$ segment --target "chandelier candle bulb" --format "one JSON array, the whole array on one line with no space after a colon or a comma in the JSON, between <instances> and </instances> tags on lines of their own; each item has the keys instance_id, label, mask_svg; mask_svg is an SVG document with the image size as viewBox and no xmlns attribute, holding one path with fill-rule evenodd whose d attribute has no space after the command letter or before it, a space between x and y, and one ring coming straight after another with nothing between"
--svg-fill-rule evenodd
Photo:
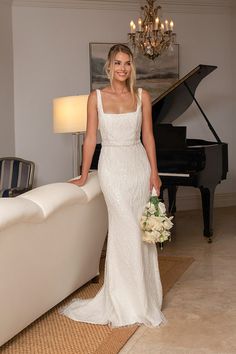
<instances>
[{"instance_id":1,"label":"chandelier candle bulb","mask_svg":"<svg viewBox=\"0 0 236 354\"><path fill-rule=\"evenodd\" d=\"M164 24L162 22L161 27L162 32L164 32Z\"/></svg>"},{"instance_id":2,"label":"chandelier candle bulb","mask_svg":"<svg viewBox=\"0 0 236 354\"><path fill-rule=\"evenodd\" d=\"M170 30L169 29L169 24L168 20L165 20L166 31Z\"/></svg>"},{"instance_id":3,"label":"chandelier candle bulb","mask_svg":"<svg viewBox=\"0 0 236 354\"><path fill-rule=\"evenodd\" d=\"M130 33L133 33L133 26L134 24L133 19L130 23Z\"/></svg>"},{"instance_id":4,"label":"chandelier candle bulb","mask_svg":"<svg viewBox=\"0 0 236 354\"><path fill-rule=\"evenodd\" d=\"M173 31L174 23L172 20L170 23L170 30Z\"/></svg>"},{"instance_id":5,"label":"chandelier candle bulb","mask_svg":"<svg viewBox=\"0 0 236 354\"><path fill-rule=\"evenodd\" d=\"M141 31L142 29L142 20L143 19L139 18L138 23L138 31L142 32Z\"/></svg>"},{"instance_id":6,"label":"chandelier candle bulb","mask_svg":"<svg viewBox=\"0 0 236 354\"><path fill-rule=\"evenodd\" d=\"M159 20L158 16L155 20L155 30L158 30L159 24Z\"/></svg>"}]
</instances>

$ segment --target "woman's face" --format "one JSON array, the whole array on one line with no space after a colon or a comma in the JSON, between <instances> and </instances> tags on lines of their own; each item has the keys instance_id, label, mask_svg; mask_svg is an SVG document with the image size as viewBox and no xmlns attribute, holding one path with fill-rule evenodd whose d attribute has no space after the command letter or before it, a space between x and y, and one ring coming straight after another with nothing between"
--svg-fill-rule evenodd
<instances>
[{"instance_id":1,"label":"woman's face","mask_svg":"<svg viewBox=\"0 0 236 354\"><path fill-rule=\"evenodd\" d=\"M112 67L113 69L113 79L123 82L127 80L130 76L131 72L131 60L129 55L125 53L119 52L115 56Z\"/></svg>"}]
</instances>

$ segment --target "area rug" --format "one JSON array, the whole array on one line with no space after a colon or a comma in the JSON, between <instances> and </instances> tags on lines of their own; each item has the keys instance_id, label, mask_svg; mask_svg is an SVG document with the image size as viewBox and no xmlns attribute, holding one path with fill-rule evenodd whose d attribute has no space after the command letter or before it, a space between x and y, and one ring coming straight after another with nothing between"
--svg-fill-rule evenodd
<instances>
[{"instance_id":1,"label":"area rug","mask_svg":"<svg viewBox=\"0 0 236 354\"><path fill-rule=\"evenodd\" d=\"M73 321L63 316L58 314L59 306L63 306L76 297L86 298L93 297L100 288L103 282L104 266L104 257L101 262L101 274L99 283L89 283L78 290L57 306L52 309L29 326L3 346L0 349L0 354L116 354L120 350L139 327L137 325L126 327L113 329L106 326L81 323ZM192 257L175 257L159 256L159 264L164 294L164 296L194 260Z\"/></svg>"}]
</instances>

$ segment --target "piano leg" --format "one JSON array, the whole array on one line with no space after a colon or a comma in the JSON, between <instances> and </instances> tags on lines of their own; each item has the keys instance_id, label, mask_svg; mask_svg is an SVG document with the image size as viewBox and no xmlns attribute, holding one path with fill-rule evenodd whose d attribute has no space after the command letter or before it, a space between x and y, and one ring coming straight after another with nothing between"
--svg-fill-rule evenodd
<instances>
[{"instance_id":1,"label":"piano leg","mask_svg":"<svg viewBox=\"0 0 236 354\"><path fill-rule=\"evenodd\" d=\"M160 190L160 193L158 198L162 201L164 201L163 195L164 191L163 185Z\"/></svg>"},{"instance_id":2,"label":"piano leg","mask_svg":"<svg viewBox=\"0 0 236 354\"><path fill-rule=\"evenodd\" d=\"M204 229L203 233L205 237L208 237L208 243L211 243L212 241L211 237L213 236L213 210L214 196L215 186L213 187L200 187L201 194L202 200L203 217L204 225Z\"/></svg>"},{"instance_id":3,"label":"piano leg","mask_svg":"<svg viewBox=\"0 0 236 354\"><path fill-rule=\"evenodd\" d=\"M174 214L176 211L176 198L177 190L177 186L173 185L174 186L168 186L168 201L169 203L168 210L170 214Z\"/></svg>"},{"instance_id":4,"label":"piano leg","mask_svg":"<svg viewBox=\"0 0 236 354\"><path fill-rule=\"evenodd\" d=\"M164 190L167 189L168 191L168 212L171 214L175 214L176 210L176 202L177 186L173 185L168 187L164 185L164 186L162 185L160 192L159 199L164 202L164 196L163 198Z\"/></svg>"}]
</instances>

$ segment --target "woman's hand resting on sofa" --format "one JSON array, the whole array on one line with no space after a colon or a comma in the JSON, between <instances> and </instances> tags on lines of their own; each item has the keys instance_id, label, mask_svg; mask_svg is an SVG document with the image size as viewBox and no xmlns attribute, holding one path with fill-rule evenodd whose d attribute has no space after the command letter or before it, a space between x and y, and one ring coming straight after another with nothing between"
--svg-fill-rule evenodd
<instances>
[{"instance_id":1,"label":"woman's hand resting on sofa","mask_svg":"<svg viewBox=\"0 0 236 354\"><path fill-rule=\"evenodd\" d=\"M86 183L87 177L86 178L82 176L80 178L69 181L69 183L71 183L81 187L82 186Z\"/></svg>"}]
</instances>

